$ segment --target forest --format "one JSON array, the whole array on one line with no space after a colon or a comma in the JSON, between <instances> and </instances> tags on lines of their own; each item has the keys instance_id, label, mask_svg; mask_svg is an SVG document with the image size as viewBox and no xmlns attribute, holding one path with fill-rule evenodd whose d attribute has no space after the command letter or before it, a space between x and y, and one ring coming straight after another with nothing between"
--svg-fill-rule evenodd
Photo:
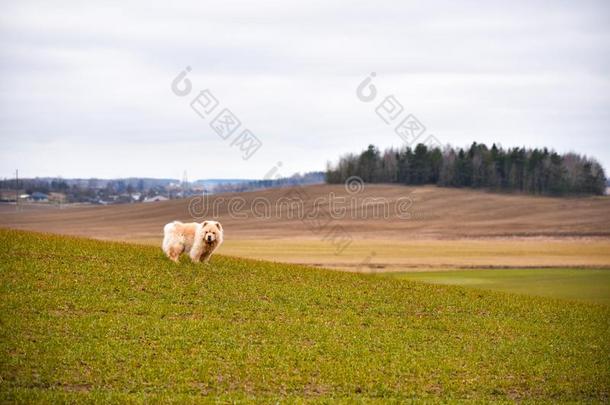
<instances>
[{"instance_id":1,"label":"forest","mask_svg":"<svg viewBox=\"0 0 610 405\"><path fill-rule=\"evenodd\" d=\"M371 145L359 154L349 154L342 156L336 164L328 163L325 179L327 183L342 183L351 176L358 176L366 183L396 183L410 185L435 184L439 186L480 188L498 191L511 191L543 195L604 195L606 187L606 178L603 168L595 159L575 153L560 154L547 148L531 148L517 147L505 149L494 144L489 148L485 144L473 142L468 148L458 148L447 146L443 148L429 148L423 144L419 144L415 147L389 148L381 152L376 146Z\"/></svg>"}]
</instances>

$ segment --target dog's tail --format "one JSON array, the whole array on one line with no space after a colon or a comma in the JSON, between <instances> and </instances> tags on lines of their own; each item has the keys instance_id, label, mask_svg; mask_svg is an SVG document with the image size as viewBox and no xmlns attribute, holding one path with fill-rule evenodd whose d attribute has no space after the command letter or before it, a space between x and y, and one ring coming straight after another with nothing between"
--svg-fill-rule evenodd
<instances>
[{"instance_id":1,"label":"dog's tail","mask_svg":"<svg viewBox=\"0 0 610 405\"><path fill-rule=\"evenodd\" d=\"M164 226L163 231L164 235L162 243L162 249L167 252L168 247L170 242L172 238L171 236L176 225L182 223L179 221L174 221L170 223L169 223Z\"/></svg>"},{"instance_id":2,"label":"dog's tail","mask_svg":"<svg viewBox=\"0 0 610 405\"><path fill-rule=\"evenodd\" d=\"M181 222L176 220L177 221L174 221L165 225L163 229L164 230L164 234L168 234L167 233L172 231L175 225L180 224L181 224Z\"/></svg>"}]
</instances>

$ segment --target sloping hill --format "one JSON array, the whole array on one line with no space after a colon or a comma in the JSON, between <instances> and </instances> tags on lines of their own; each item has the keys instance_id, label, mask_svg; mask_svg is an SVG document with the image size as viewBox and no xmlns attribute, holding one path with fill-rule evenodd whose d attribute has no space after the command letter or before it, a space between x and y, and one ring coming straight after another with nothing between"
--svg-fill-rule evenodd
<instances>
[{"instance_id":1,"label":"sloping hill","mask_svg":"<svg viewBox=\"0 0 610 405\"><path fill-rule=\"evenodd\" d=\"M307 399L333 401L434 399L457 400L608 401L610 394L610 307L425 284L371 276L327 271L314 268L215 256L209 266L168 262L157 248L13 231L0 231L0 401L41 402L83 401L191 402L206 399L264 401Z\"/></svg>"},{"instance_id":2,"label":"sloping hill","mask_svg":"<svg viewBox=\"0 0 610 405\"><path fill-rule=\"evenodd\" d=\"M296 210L277 202L284 198L302 197L304 212L340 227L357 239L398 240L509 237L610 237L610 197L556 198L498 194L472 190L443 188L432 186L412 187L389 185L366 185L363 191L350 195L343 186L318 185L298 188L275 189L244 193L234 193L211 196L207 201L208 213L202 214L201 201L177 200L156 203L58 209L54 210L25 208L22 212L15 213L14 206L4 206L0 211L0 226L119 240L158 240L163 224L176 219L193 221L193 214L201 218L214 216L221 219L232 239L319 238L311 221L300 220ZM355 202L347 207L344 214L331 216L328 201L330 195ZM371 198L387 202L388 217L384 218L379 208L374 208ZM398 218L397 202L412 199L412 204L405 204L407 218ZM229 201L243 200L243 210L231 210ZM259 212L264 205L270 207L270 218L263 218L260 212L256 213L258 203ZM194 209L189 212L189 202Z\"/></svg>"}]
</instances>

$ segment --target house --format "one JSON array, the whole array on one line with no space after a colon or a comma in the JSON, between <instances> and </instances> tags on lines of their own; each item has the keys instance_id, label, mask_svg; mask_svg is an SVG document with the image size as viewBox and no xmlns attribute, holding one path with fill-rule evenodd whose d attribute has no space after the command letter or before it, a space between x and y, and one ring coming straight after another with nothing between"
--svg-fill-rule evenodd
<instances>
[{"instance_id":1,"label":"house","mask_svg":"<svg viewBox=\"0 0 610 405\"><path fill-rule=\"evenodd\" d=\"M143 202L147 203L150 202L167 201L168 199L169 198L159 195L152 197L146 197Z\"/></svg>"},{"instance_id":2,"label":"house","mask_svg":"<svg viewBox=\"0 0 610 405\"><path fill-rule=\"evenodd\" d=\"M48 198L49 198L47 194L39 192L33 192L30 197L31 199L32 200L38 202L48 202Z\"/></svg>"}]
</instances>

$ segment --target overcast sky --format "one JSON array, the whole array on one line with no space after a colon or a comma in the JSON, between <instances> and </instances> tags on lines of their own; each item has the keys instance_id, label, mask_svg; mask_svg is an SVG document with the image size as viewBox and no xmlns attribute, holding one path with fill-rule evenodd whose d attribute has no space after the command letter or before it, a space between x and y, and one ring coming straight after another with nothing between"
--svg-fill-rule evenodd
<instances>
[{"instance_id":1,"label":"overcast sky","mask_svg":"<svg viewBox=\"0 0 610 405\"><path fill-rule=\"evenodd\" d=\"M464 2L350 1L234 1L144 2L45 2L16 1L3 4L0 22L0 177L10 177L18 167L22 176L102 177L107 178L135 176L180 178L185 169L190 178L261 178L280 160L280 174L319 170L343 153L359 151L371 142L381 147L398 146L403 142L375 113L376 105L391 94L404 106L404 114L414 114L440 142L460 146L476 142L498 142L505 146L550 146L561 152L575 151L596 157L608 171L610 164L610 3L583 1ZM214 116L201 118L189 104L205 88L220 102L213 115L228 107L243 124L225 141L209 125ZM263 142L259 150L246 161L238 147L230 143L246 128ZM373 84L379 93L373 102L365 103L356 96L356 87L372 72L376 73ZM191 94L178 97L171 89L172 81L188 65Z\"/></svg>"}]
</instances>

